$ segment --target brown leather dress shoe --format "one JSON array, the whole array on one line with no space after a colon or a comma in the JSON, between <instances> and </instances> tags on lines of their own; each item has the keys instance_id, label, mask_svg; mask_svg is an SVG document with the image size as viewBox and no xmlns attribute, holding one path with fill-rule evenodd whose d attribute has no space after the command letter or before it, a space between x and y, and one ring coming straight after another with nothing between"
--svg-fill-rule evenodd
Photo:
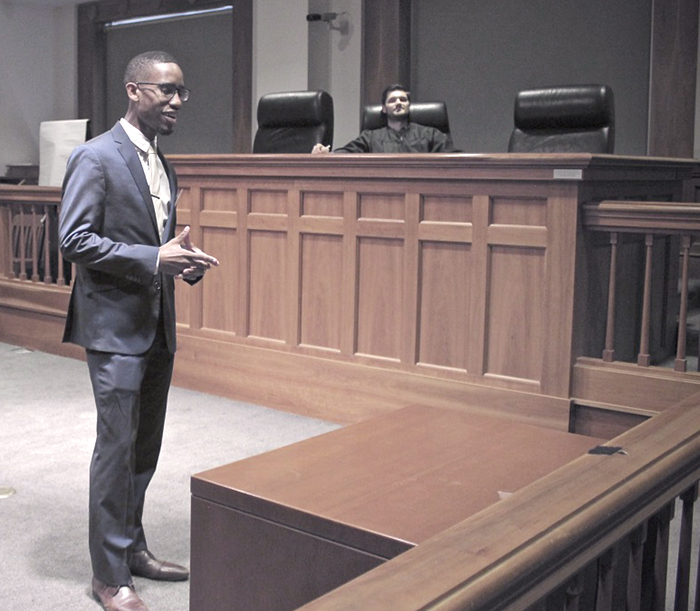
<instances>
[{"instance_id":1,"label":"brown leather dress shoe","mask_svg":"<svg viewBox=\"0 0 700 611\"><path fill-rule=\"evenodd\" d=\"M180 581L187 580L189 576L189 570L182 566L169 562L156 559L150 551L146 550L133 553L129 567L132 575L143 577L150 579L164 581Z\"/></svg>"},{"instance_id":2,"label":"brown leather dress shoe","mask_svg":"<svg viewBox=\"0 0 700 611\"><path fill-rule=\"evenodd\" d=\"M106 611L148 611L146 606L136 592L132 586L110 586L100 581L93 577L92 582L92 593L94 598L103 606Z\"/></svg>"}]
</instances>

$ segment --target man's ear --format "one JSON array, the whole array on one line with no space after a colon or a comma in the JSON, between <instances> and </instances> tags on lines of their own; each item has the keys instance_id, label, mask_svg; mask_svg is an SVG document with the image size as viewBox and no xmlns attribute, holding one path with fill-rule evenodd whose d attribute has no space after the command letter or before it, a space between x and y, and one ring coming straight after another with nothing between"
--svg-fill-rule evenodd
<instances>
[{"instance_id":1,"label":"man's ear","mask_svg":"<svg viewBox=\"0 0 700 611\"><path fill-rule=\"evenodd\" d=\"M125 86L128 98L136 103L140 98L140 92L137 84L132 82L128 82Z\"/></svg>"}]
</instances>

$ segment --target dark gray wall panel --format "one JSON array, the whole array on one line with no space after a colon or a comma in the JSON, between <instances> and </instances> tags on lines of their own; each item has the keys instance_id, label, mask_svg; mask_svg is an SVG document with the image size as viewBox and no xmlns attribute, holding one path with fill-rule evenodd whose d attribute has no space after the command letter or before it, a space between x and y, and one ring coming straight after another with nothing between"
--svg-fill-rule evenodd
<instances>
[{"instance_id":1,"label":"dark gray wall panel","mask_svg":"<svg viewBox=\"0 0 700 611\"><path fill-rule=\"evenodd\" d=\"M599 83L610 85L614 90L616 109L616 154L646 155L651 17L651 0L435 0L412 0L412 85L414 100L425 101L442 99L447 102L455 145L467 152L505 152L513 123L513 106L516 93L521 89L566 84Z\"/></svg>"}]
</instances>

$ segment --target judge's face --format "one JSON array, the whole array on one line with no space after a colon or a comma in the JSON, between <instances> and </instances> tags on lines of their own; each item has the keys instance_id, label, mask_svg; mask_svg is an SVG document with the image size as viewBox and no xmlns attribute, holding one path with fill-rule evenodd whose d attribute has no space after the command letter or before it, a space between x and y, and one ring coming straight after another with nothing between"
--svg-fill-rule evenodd
<instances>
[{"instance_id":1,"label":"judge's face","mask_svg":"<svg viewBox=\"0 0 700 611\"><path fill-rule=\"evenodd\" d=\"M157 134L166 135L172 133L177 122L178 114L183 102L177 90L172 96L167 95L169 84L178 88L184 88L184 79L182 71L176 63L160 63L154 65L140 77L138 83L127 83L127 90L130 101L130 110L128 119L133 123L135 119L138 127L151 141Z\"/></svg>"},{"instance_id":2,"label":"judge's face","mask_svg":"<svg viewBox=\"0 0 700 611\"><path fill-rule=\"evenodd\" d=\"M387 94L386 99L382 107L389 120L393 119L398 120L408 118L410 104L407 92L399 89L391 91Z\"/></svg>"}]
</instances>

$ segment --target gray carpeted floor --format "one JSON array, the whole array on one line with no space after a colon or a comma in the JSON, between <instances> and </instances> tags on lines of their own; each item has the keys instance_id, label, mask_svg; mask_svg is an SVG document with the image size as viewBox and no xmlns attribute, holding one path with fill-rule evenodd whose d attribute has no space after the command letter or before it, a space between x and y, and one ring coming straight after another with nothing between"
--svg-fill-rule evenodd
<instances>
[{"instance_id":1,"label":"gray carpeted floor","mask_svg":"<svg viewBox=\"0 0 700 611\"><path fill-rule=\"evenodd\" d=\"M0 343L0 489L13 488L15 493L0 500L0 555L3 574L0 589L0 608L10 610L67 609L71 611L93 611L100 608L89 595L91 572L87 544L87 495L88 469L94 438L95 412L86 363ZM189 561L190 478L192 474L339 428L334 424L173 387L171 392L164 444L158 469L148 493L144 519L150 549L160 557L187 565ZM186 611L189 605L189 583L162 583L136 578L136 587L151 611Z\"/></svg>"}]
</instances>

